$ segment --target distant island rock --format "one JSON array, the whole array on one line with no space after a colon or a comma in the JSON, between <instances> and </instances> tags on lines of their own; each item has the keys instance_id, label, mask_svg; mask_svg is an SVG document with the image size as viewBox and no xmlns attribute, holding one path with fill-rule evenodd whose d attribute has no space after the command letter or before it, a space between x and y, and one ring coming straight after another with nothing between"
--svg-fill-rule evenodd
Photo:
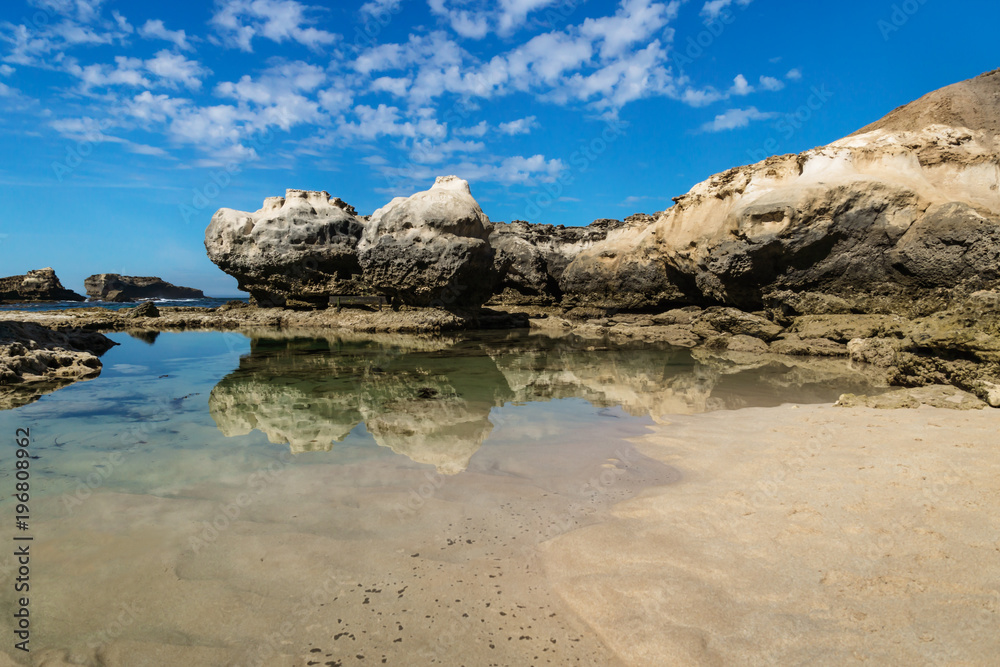
<instances>
[{"instance_id":1,"label":"distant island rock","mask_svg":"<svg viewBox=\"0 0 1000 667\"><path fill-rule=\"evenodd\" d=\"M0 301L23 302L46 301L84 301L86 297L64 288L52 268L48 267L43 269L29 270L27 274L0 278Z\"/></svg>"},{"instance_id":2,"label":"distant island rock","mask_svg":"<svg viewBox=\"0 0 1000 667\"><path fill-rule=\"evenodd\" d=\"M187 287L176 286L157 277L128 276L110 273L92 275L84 280L85 291L91 299L114 302L125 302L148 299L187 299L204 298L204 293L200 290Z\"/></svg>"}]
</instances>

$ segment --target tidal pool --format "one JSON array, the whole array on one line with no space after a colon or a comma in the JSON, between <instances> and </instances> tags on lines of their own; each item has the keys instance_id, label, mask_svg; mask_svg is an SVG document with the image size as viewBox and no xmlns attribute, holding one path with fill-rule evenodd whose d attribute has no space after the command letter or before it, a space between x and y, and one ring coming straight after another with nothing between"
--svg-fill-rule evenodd
<instances>
[{"instance_id":1,"label":"tidal pool","mask_svg":"<svg viewBox=\"0 0 1000 667\"><path fill-rule=\"evenodd\" d=\"M13 649L16 565L10 548L0 560L3 645L0 664L62 665L444 665L619 664L595 633L553 593L539 558L549 539L600 520L615 503L677 480L677 470L637 453L628 440L672 415L790 403L833 402L841 392L877 389L845 361L726 356L646 345L616 346L604 341L552 338L520 332L434 337L344 334L325 331L262 331L249 333L193 332L111 336L121 344L104 355L101 377L64 388L22 407L0 413L0 427L8 440L0 470L0 522L13 534L15 522L14 432L30 428L30 551L30 654Z\"/></svg>"}]
</instances>

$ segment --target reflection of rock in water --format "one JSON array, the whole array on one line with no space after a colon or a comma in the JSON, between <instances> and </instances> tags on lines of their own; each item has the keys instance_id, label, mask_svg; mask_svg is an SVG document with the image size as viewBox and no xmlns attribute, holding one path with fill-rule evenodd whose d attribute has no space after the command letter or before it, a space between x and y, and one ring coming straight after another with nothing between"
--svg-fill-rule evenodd
<instances>
[{"instance_id":1,"label":"reflection of rock in water","mask_svg":"<svg viewBox=\"0 0 1000 667\"><path fill-rule=\"evenodd\" d=\"M125 332L132 338L139 340L148 344L153 345L161 333L159 331L143 330L131 330Z\"/></svg>"},{"instance_id":2,"label":"reflection of rock in water","mask_svg":"<svg viewBox=\"0 0 1000 667\"><path fill-rule=\"evenodd\" d=\"M481 355L458 358L438 354L422 339L381 337L378 344L355 340L254 339L250 355L241 359L240 367L213 388L209 409L219 428L226 436L243 435L258 428L274 443L288 442L293 452L329 449L363 421L377 443L421 463L428 463L447 475L461 471L491 431L490 410L511 397L505 381L490 358Z\"/></svg>"},{"instance_id":3,"label":"reflection of rock in water","mask_svg":"<svg viewBox=\"0 0 1000 667\"><path fill-rule=\"evenodd\" d=\"M271 334L252 341L251 354L241 359L239 368L214 387L210 400L211 415L226 436L242 435L259 428L274 443L289 443L293 452L328 450L363 422L376 443L447 474L460 473L491 432L490 411L509 401L523 402L580 397L599 407L620 406L632 415L654 417L793 402L833 402L843 391L870 392L879 382L849 367L846 361L667 349L650 345L595 349L593 342L522 335L486 337L483 342L398 336L301 338Z\"/></svg>"},{"instance_id":4,"label":"reflection of rock in water","mask_svg":"<svg viewBox=\"0 0 1000 667\"><path fill-rule=\"evenodd\" d=\"M506 381L490 358L482 355L457 357L437 355L408 354L399 357L384 366L384 373L373 376L362 388L362 410L367 428L377 443L418 462L433 464L442 473L453 474L465 470L471 457L494 428L488 417L493 407L500 406L511 397Z\"/></svg>"}]
</instances>

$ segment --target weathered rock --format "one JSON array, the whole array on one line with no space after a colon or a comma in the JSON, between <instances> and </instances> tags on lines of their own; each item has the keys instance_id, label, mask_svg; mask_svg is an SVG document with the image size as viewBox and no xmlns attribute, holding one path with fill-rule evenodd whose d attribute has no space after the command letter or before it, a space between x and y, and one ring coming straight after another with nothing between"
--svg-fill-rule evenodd
<instances>
[{"instance_id":1,"label":"weathered rock","mask_svg":"<svg viewBox=\"0 0 1000 667\"><path fill-rule=\"evenodd\" d=\"M126 312L126 316L130 318L146 317L155 318L160 316L159 310L152 301L147 301L142 303L134 308L130 309Z\"/></svg>"},{"instance_id":2,"label":"weathered rock","mask_svg":"<svg viewBox=\"0 0 1000 667\"><path fill-rule=\"evenodd\" d=\"M123 303L132 302L133 299L125 295L125 293L120 290L111 290L105 294L101 300L114 303Z\"/></svg>"},{"instance_id":3,"label":"weathered rock","mask_svg":"<svg viewBox=\"0 0 1000 667\"><path fill-rule=\"evenodd\" d=\"M766 341L774 340L784 328L763 317L731 308L714 307L706 310L697 317L698 322L709 326L718 331L738 335L752 336Z\"/></svg>"},{"instance_id":4,"label":"weathered rock","mask_svg":"<svg viewBox=\"0 0 1000 667\"><path fill-rule=\"evenodd\" d=\"M0 278L0 301L84 301L85 297L63 287L52 268L48 267L41 269L28 271L25 275L13 276Z\"/></svg>"},{"instance_id":5,"label":"weathered rock","mask_svg":"<svg viewBox=\"0 0 1000 667\"><path fill-rule=\"evenodd\" d=\"M985 408L986 404L974 395L951 386L943 385L931 385L917 388L898 389L875 395L843 394L834 405L838 407L864 407L880 409L914 409L924 405L937 408L961 410L980 410Z\"/></svg>"},{"instance_id":6,"label":"weathered rock","mask_svg":"<svg viewBox=\"0 0 1000 667\"><path fill-rule=\"evenodd\" d=\"M848 350L846 345L824 338L816 338L802 339L791 333L771 343L770 348L772 353L797 356L828 356L832 357L847 356Z\"/></svg>"},{"instance_id":7,"label":"weathered rock","mask_svg":"<svg viewBox=\"0 0 1000 667\"><path fill-rule=\"evenodd\" d=\"M899 353L907 343L898 339L874 338L860 338L851 340L847 344L848 355L852 361L869 364L884 368L890 367L897 361Z\"/></svg>"},{"instance_id":8,"label":"weathered rock","mask_svg":"<svg viewBox=\"0 0 1000 667\"><path fill-rule=\"evenodd\" d=\"M895 312L923 314L947 305L950 296L1000 285L1000 201L995 178L999 166L1000 70L942 89L897 111L865 131L802 154L771 157L756 164L729 170L697 185L650 224L622 228L580 253L566 269L561 285L566 294L588 295L607 307L661 307L672 301L702 304L721 303L752 311L762 307L765 294L783 291L821 293L839 298L822 304L789 304L796 312Z\"/></svg>"},{"instance_id":9,"label":"weathered rock","mask_svg":"<svg viewBox=\"0 0 1000 667\"><path fill-rule=\"evenodd\" d=\"M356 251L365 224L352 207L327 193L288 189L284 197L268 197L259 211L252 213L223 208L216 213L206 231L205 245L210 259L224 271L237 279L240 289L248 292L258 305L315 308L326 308L330 294L356 295L365 293Z\"/></svg>"},{"instance_id":10,"label":"weathered rock","mask_svg":"<svg viewBox=\"0 0 1000 667\"><path fill-rule=\"evenodd\" d=\"M76 381L97 376L101 370L101 363L98 357L116 344L100 333L81 330L55 331L33 323L0 320L0 409L9 409L32 402L41 396Z\"/></svg>"},{"instance_id":11,"label":"weathered rock","mask_svg":"<svg viewBox=\"0 0 1000 667\"><path fill-rule=\"evenodd\" d=\"M559 283L567 266L581 251L606 238L609 231L625 224L618 220L600 219L585 227L570 227L514 221L510 223L491 223L489 240L496 252L499 262L507 267L493 301L507 305L550 305L559 303L563 296Z\"/></svg>"},{"instance_id":12,"label":"weathered rock","mask_svg":"<svg viewBox=\"0 0 1000 667\"><path fill-rule=\"evenodd\" d=\"M495 253L488 240L488 219L472 196L467 182L454 176L438 177L431 189L405 198L399 197L373 213L358 247L358 257L366 283L397 302L417 306L436 306L448 308L480 307L493 293L498 277L494 263Z\"/></svg>"},{"instance_id":13,"label":"weathered rock","mask_svg":"<svg viewBox=\"0 0 1000 667\"><path fill-rule=\"evenodd\" d=\"M901 316L876 314L850 314L848 315L808 315L795 318L788 331L796 334L801 338L827 338L841 343L861 338L891 337L902 338L906 333L910 323Z\"/></svg>"},{"instance_id":14,"label":"weathered rock","mask_svg":"<svg viewBox=\"0 0 1000 667\"><path fill-rule=\"evenodd\" d=\"M116 298L123 301L146 299L177 299L204 298L204 293L200 290L187 287L179 287L155 277L126 276L117 274L95 274L85 279L84 284L88 296L97 300L112 301Z\"/></svg>"}]
</instances>

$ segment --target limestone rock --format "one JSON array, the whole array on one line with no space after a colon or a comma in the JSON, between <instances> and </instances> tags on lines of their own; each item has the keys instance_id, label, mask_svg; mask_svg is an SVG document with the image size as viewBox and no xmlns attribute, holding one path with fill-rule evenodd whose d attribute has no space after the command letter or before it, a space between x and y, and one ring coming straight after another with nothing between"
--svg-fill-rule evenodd
<instances>
[{"instance_id":1,"label":"limestone rock","mask_svg":"<svg viewBox=\"0 0 1000 667\"><path fill-rule=\"evenodd\" d=\"M157 277L126 276L117 274L95 274L85 279L84 284L88 296L95 300L113 301L115 296L126 301L130 300L151 299L181 299L204 298L204 293L200 290L192 288L175 286Z\"/></svg>"},{"instance_id":2,"label":"limestone rock","mask_svg":"<svg viewBox=\"0 0 1000 667\"><path fill-rule=\"evenodd\" d=\"M880 409L914 409L924 405L937 408L961 410L980 410L985 408L986 404L974 395L951 386L943 385L932 385L916 388L898 389L875 395L843 394L835 404L836 407L864 407Z\"/></svg>"},{"instance_id":3,"label":"limestone rock","mask_svg":"<svg viewBox=\"0 0 1000 667\"><path fill-rule=\"evenodd\" d=\"M126 317L133 318L144 317L155 318L160 316L159 310L152 301L147 301L127 311Z\"/></svg>"},{"instance_id":4,"label":"limestone rock","mask_svg":"<svg viewBox=\"0 0 1000 667\"><path fill-rule=\"evenodd\" d=\"M967 292L1000 286L1000 203L996 175L1000 162L1000 104L1000 70L938 91L899 110L863 132L797 155L775 156L753 165L732 169L701 182L649 224L622 228L579 254L567 268L562 281L565 292L587 293L621 307L661 307L679 303L722 303L751 311L762 307L765 294L783 291L823 293L843 300L824 304L825 311L908 312L933 290ZM968 107L975 100L991 100L979 108Z\"/></svg>"},{"instance_id":5,"label":"limestone rock","mask_svg":"<svg viewBox=\"0 0 1000 667\"><path fill-rule=\"evenodd\" d=\"M247 291L258 305L325 308L331 294L355 295L365 293L356 251L365 224L353 208L338 198L331 198L329 193L288 189L284 197L268 197L259 211L251 213L224 208L217 212L206 230L205 245L210 259L224 271L237 279L240 289Z\"/></svg>"},{"instance_id":6,"label":"limestone rock","mask_svg":"<svg viewBox=\"0 0 1000 667\"><path fill-rule=\"evenodd\" d=\"M23 275L0 278L0 301L85 301L84 297L70 290L64 288L52 268L48 267L42 269L30 270L27 274Z\"/></svg>"},{"instance_id":7,"label":"limestone rock","mask_svg":"<svg viewBox=\"0 0 1000 667\"><path fill-rule=\"evenodd\" d=\"M585 227L566 227L562 225L534 224L517 220L510 223L491 223L489 240L500 259L505 260L506 267L495 301L508 305L550 305L560 303L564 294L559 284L568 264L582 251L605 239L609 231L626 224L618 220L600 219Z\"/></svg>"},{"instance_id":8,"label":"limestone rock","mask_svg":"<svg viewBox=\"0 0 1000 667\"><path fill-rule=\"evenodd\" d=\"M358 247L358 257L366 283L398 302L410 305L455 308L479 307L493 294L498 276L494 267L495 253L488 240L488 219L472 195L467 182L454 176L438 177L430 189L405 198L398 197L373 213Z\"/></svg>"}]
</instances>

